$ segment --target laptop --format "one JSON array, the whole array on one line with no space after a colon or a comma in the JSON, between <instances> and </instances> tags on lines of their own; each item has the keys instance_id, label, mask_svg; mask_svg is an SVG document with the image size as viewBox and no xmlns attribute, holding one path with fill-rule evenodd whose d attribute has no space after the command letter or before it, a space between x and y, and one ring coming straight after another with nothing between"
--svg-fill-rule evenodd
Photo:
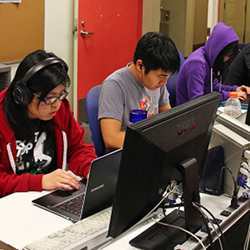
<instances>
[{"instance_id":1,"label":"laptop","mask_svg":"<svg viewBox=\"0 0 250 250\"><path fill-rule=\"evenodd\" d=\"M63 217L74 222L76 222L101 210L107 207L112 205L112 201L115 191L118 173L120 164L121 154L122 150L119 149L96 159L92 162L88 179L86 184L82 182L79 190L72 191L68 191L58 190L45 195L32 201L33 204L39 207L47 210Z\"/></svg>"}]
</instances>

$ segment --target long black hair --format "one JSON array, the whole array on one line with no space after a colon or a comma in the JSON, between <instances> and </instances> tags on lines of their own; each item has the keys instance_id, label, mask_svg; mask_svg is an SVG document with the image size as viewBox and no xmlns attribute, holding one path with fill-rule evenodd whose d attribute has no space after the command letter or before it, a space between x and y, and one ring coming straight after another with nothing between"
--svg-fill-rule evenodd
<instances>
[{"instance_id":1,"label":"long black hair","mask_svg":"<svg viewBox=\"0 0 250 250\"><path fill-rule=\"evenodd\" d=\"M27 105L31 102L35 94L39 95L40 101L52 90L56 87L61 84L67 87L70 85L69 77L67 72L68 68L65 62L61 59L56 56L52 53L48 53L43 50L38 50L31 53L24 58L21 62L18 67L15 75L8 89L4 104L4 108L8 121L10 125L14 131L15 135L21 138L27 138L33 135L38 124L46 129L46 130L51 129L51 121L47 121L33 120L28 117ZM13 94L18 86L22 84L22 80L25 76L29 69L45 60L45 59L55 57L60 60L61 63L51 64L34 73L25 84L25 87L27 87L31 94L27 104L23 105L18 103L15 99L15 95Z\"/></svg>"}]
</instances>

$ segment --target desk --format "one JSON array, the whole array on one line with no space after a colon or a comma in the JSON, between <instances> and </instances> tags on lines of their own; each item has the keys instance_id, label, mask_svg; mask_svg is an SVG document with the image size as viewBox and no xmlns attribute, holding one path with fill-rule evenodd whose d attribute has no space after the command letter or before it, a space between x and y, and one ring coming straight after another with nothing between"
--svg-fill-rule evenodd
<instances>
[{"instance_id":1,"label":"desk","mask_svg":"<svg viewBox=\"0 0 250 250\"><path fill-rule=\"evenodd\" d=\"M250 200L249 200L235 212L231 218L226 218L220 215L220 212L226 209L230 203L230 198L223 196L213 196L205 194L201 194L201 204L206 205L206 208L210 210L216 218L224 220L221 225L223 233L229 229L232 225L238 221L246 214L250 212ZM125 235L125 236L118 240L114 240L114 242L108 243L109 244L102 249L109 250L115 250L119 249L128 250L132 250L136 249L128 244L129 241L148 228L148 227L154 223L150 223L149 225L146 225ZM186 249L201 249L196 241L190 241L190 240L181 245ZM205 233L200 232L196 233L201 237L207 236ZM214 249L220 249L219 247ZM240 250L235 248L234 248L236 250ZM248 217L250 217L250 213Z\"/></svg>"},{"instance_id":2,"label":"desk","mask_svg":"<svg viewBox=\"0 0 250 250\"><path fill-rule=\"evenodd\" d=\"M32 205L31 201L47 192L38 193L40 192L27 192L25 193L15 193L0 199L0 219L1 223L0 232L0 240L1 240L19 249L30 243L56 231L73 224L71 222L52 213ZM201 204L206 204L206 207L213 212L216 217L225 220L225 217L219 215L220 211L224 210L229 205L230 199L224 196L213 196L202 194ZM130 232L120 239L110 243L102 249L109 250L114 250L121 249L128 250L135 249L128 244L129 240L133 238L148 227L154 223L149 223ZM244 204L244 209L240 208L231 219L226 221L222 226L224 230L228 229L234 222L238 220L246 213L250 210L250 199L248 202ZM191 244L198 245L193 242ZM190 249L192 249L190 244Z\"/></svg>"},{"instance_id":3,"label":"desk","mask_svg":"<svg viewBox=\"0 0 250 250\"><path fill-rule=\"evenodd\" d=\"M46 192L27 192L23 193L15 193L0 199L0 240L1 240L19 249L23 247L29 243L49 234L72 224L71 222L33 205L32 205L31 201L36 198L40 196L45 194Z\"/></svg>"}]
</instances>

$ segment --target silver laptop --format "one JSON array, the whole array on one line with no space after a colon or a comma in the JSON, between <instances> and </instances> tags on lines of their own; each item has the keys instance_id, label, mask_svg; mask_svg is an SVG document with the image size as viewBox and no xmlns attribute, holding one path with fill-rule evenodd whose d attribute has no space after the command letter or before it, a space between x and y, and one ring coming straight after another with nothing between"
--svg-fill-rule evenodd
<instances>
[{"instance_id":1,"label":"silver laptop","mask_svg":"<svg viewBox=\"0 0 250 250\"><path fill-rule=\"evenodd\" d=\"M113 197L114 196L118 173L120 164L121 154L122 150L117 150L93 160L90 171L89 176L87 183L81 183L80 189L75 191L65 191L59 190L52 192L32 201L33 204L63 217L74 222L76 222L101 210L109 206L111 206Z\"/></svg>"}]
</instances>

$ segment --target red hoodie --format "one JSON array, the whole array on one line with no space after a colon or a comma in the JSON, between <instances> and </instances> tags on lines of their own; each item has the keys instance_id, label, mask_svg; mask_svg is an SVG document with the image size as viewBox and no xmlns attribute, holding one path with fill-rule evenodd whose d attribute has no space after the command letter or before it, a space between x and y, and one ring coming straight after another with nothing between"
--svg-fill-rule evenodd
<instances>
[{"instance_id":1,"label":"red hoodie","mask_svg":"<svg viewBox=\"0 0 250 250\"><path fill-rule=\"evenodd\" d=\"M64 99L59 110L53 119L55 130L55 135L57 158L57 167L62 168L66 163L69 169L77 175L82 176L87 176L91 162L96 157L93 145L83 143L84 130L82 129L74 118L70 110L69 104L67 100ZM42 178L43 174L38 174L36 175L28 173L18 175L15 173L16 165L15 167L16 151L16 139L14 133L7 120L3 107L6 90L5 90L0 93L0 165L0 197L14 192L33 191L42 191Z\"/></svg>"}]
</instances>

